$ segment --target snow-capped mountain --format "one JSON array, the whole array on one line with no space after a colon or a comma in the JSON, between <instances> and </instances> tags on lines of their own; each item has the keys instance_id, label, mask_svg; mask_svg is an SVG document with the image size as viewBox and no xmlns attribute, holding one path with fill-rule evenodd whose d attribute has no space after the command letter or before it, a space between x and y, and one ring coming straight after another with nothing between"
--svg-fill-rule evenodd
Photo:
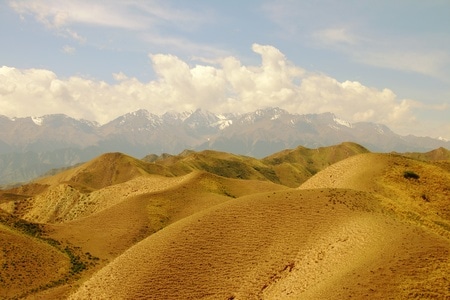
<instances>
[{"instance_id":1,"label":"snow-capped mountain","mask_svg":"<svg viewBox=\"0 0 450 300\"><path fill-rule=\"evenodd\" d=\"M217 114L200 109L189 112L168 112L162 115L153 114L146 110L140 110L123 115L101 126L97 123L85 120L78 120L62 114L20 118L10 118L0 115L0 184L27 180L51 168L57 168L88 160L104 152L120 151L136 157L143 157L151 153L157 154L166 153L176 154L186 149L196 150L211 149L258 157L262 157L287 148L294 148L300 145L312 148L336 144L347 141L356 142L372 151L387 152L427 151L441 147L450 148L450 142L443 139L435 139L427 137L401 136L393 132L386 125L363 122L353 124L330 113L298 115L279 108L266 108L243 114Z\"/></svg>"},{"instance_id":2,"label":"snow-capped mountain","mask_svg":"<svg viewBox=\"0 0 450 300\"><path fill-rule=\"evenodd\" d=\"M77 120L62 114L55 114L53 115L47 115L40 117L8 118L4 116L0 117L0 140L8 146L5 147L0 141L0 154L12 152L24 152L31 151L40 152L65 148L83 148L95 144L98 139L97 131L99 127L98 123L85 120Z\"/></svg>"}]
</instances>

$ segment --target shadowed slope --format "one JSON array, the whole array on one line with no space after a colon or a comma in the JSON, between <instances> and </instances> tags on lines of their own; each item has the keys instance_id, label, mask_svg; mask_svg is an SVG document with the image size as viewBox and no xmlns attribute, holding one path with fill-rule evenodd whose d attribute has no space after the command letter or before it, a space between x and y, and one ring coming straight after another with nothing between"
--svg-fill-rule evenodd
<instances>
[{"instance_id":1,"label":"shadowed slope","mask_svg":"<svg viewBox=\"0 0 450 300\"><path fill-rule=\"evenodd\" d=\"M268 178L265 174L260 172L260 169L270 169L257 159L247 156L209 150L205 150L200 152L186 151L181 154L176 156L164 155L159 159L155 160L152 157L143 159L152 159L156 164L164 166L171 170L175 175L182 175L193 171L194 170L202 170L221 176L231 178L244 179L271 180L277 183L278 179L274 177Z\"/></svg>"},{"instance_id":2,"label":"shadowed slope","mask_svg":"<svg viewBox=\"0 0 450 300\"><path fill-rule=\"evenodd\" d=\"M13 217L1 210L0 211L0 299L6 299L15 298L20 295L24 296L31 292L35 292L53 285L60 280L64 280L69 273L71 265L69 257L61 251L35 236L40 233L39 225L28 223Z\"/></svg>"},{"instance_id":3,"label":"shadowed slope","mask_svg":"<svg viewBox=\"0 0 450 300\"><path fill-rule=\"evenodd\" d=\"M300 146L295 149L286 150L276 153L261 160L246 156L216 151L207 150L199 152L189 151L185 151L179 155L175 156L166 154L159 157L152 155L147 156L144 160L163 166L169 170L172 174L183 175L194 170L201 170L225 177L241 179L247 179L268 180L278 184L282 184L291 187L296 187L314 174L333 163L354 155L368 152L368 150L361 146L353 143L343 143L339 145L314 149L310 149Z\"/></svg>"},{"instance_id":4,"label":"shadowed slope","mask_svg":"<svg viewBox=\"0 0 450 300\"><path fill-rule=\"evenodd\" d=\"M260 299L331 299L396 296L406 298L419 290L423 292L424 280L433 280L433 285L429 285L431 293L443 296L449 294L445 279L448 263L449 245L447 240L416 227L398 222L384 215L376 200L366 193L349 190L325 190L289 190L253 195L230 201L185 218L163 229L132 247L88 280L70 299Z\"/></svg>"},{"instance_id":5,"label":"shadowed slope","mask_svg":"<svg viewBox=\"0 0 450 300\"><path fill-rule=\"evenodd\" d=\"M261 160L266 164L271 165L277 176L280 180L280 183L292 187L296 187L321 170L337 162L354 155L370 152L366 148L354 143L347 142L335 146L323 147L315 149L311 149L299 146L295 149L282 151L269 156Z\"/></svg>"},{"instance_id":6,"label":"shadowed slope","mask_svg":"<svg viewBox=\"0 0 450 300\"><path fill-rule=\"evenodd\" d=\"M403 153L400 155L404 156L421 160L426 161L438 161L445 160L450 161L450 150L441 147L428 152L422 153L413 152Z\"/></svg>"}]
</instances>

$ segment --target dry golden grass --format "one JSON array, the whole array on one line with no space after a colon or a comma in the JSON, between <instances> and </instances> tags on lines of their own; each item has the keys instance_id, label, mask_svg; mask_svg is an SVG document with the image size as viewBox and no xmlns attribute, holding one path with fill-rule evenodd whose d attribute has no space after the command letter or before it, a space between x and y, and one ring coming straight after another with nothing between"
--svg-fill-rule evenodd
<instances>
[{"instance_id":1,"label":"dry golden grass","mask_svg":"<svg viewBox=\"0 0 450 300\"><path fill-rule=\"evenodd\" d=\"M340 145L315 149L309 149L302 147L277 153L262 160L240 155L208 150L200 152L187 152L177 156L165 156L154 163L145 162L120 153L109 153L102 155L91 161L55 175L39 179L32 183L5 192L0 197L0 208L30 221L44 223L61 223L89 215L114 205L133 194L146 193L162 189L168 186L176 185L180 178L171 178L166 176L183 176L199 170L229 178L268 181L292 187L297 186L318 171L335 162L362 152L368 152L365 148L353 143L344 143Z\"/></svg>"},{"instance_id":2,"label":"dry golden grass","mask_svg":"<svg viewBox=\"0 0 450 300\"><path fill-rule=\"evenodd\" d=\"M279 152L260 160L251 157L216 151L207 150L199 152L187 151L177 156L165 155L159 158L152 155L145 159L165 168L169 172L176 175L183 175L194 170L201 170L229 178L246 179L268 180L278 184L282 184L291 187L296 187L314 174L333 163L354 155L369 152L363 147L354 143L343 143L335 146L323 147L316 149L311 149L299 146L295 149L290 149Z\"/></svg>"},{"instance_id":3,"label":"dry golden grass","mask_svg":"<svg viewBox=\"0 0 450 300\"><path fill-rule=\"evenodd\" d=\"M8 226L0 224L0 299L8 299L45 289L53 285L57 285L55 282L59 280L63 280L70 271L70 262L69 257L54 247L36 238L26 235L15 230Z\"/></svg>"},{"instance_id":4,"label":"dry golden grass","mask_svg":"<svg viewBox=\"0 0 450 300\"><path fill-rule=\"evenodd\" d=\"M12 269L0 274L0 278L14 278L0 288L0 298L13 298L28 293L31 299L93 299L369 299L450 298L450 160L440 160L446 152L407 157L394 154L373 154L356 144L344 143L338 146L315 149L299 148L280 152L261 160L216 151L188 152L175 156L153 157L150 163L118 153L105 154L87 163L24 186L0 192L0 217L4 216L0 229L4 251L8 250L9 256L0 257L6 262L18 261L24 256L38 258L44 263L37 267L34 261L23 261L21 274L26 274L28 286L20 284L19 273ZM42 234L39 238L25 235L11 225L18 220L41 223ZM71 261L68 254L49 244L48 239L70 246L79 261ZM75 274L67 275L68 270L81 263L86 267ZM405 171L418 175L417 179L405 176ZM29 293L34 288L39 289L37 293Z\"/></svg>"},{"instance_id":5,"label":"dry golden grass","mask_svg":"<svg viewBox=\"0 0 450 300\"><path fill-rule=\"evenodd\" d=\"M315 149L311 149L300 146L294 149L285 150L274 154L267 157L262 160L265 164L271 165L276 174L280 183L290 187L297 187L313 175L332 164L355 155L368 152L368 150L358 144L347 142L334 146L322 147Z\"/></svg>"},{"instance_id":6,"label":"dry golden grass","mask_svg":"<svg viewBox=\"0 0 450 300\"><path fill-rule=\"evenodd\" d=\"M49 226L53 231L50 236L57 239L70 238L72 243L81 246L95 256L110 259L118 255L138 241L176 221L192 214L242 195L254 193L258 191L285 189L285 187L266 182L256 181L243 181L224 178L204 172L195 172L191 174L177 178L159 178L158 185L153 185L155 178L142 177L133 179L125 184L104 189L105 193L97 192L97 203L107 202L109 200L107 208L99 205L100 209L73 220ZM121 190L114 193L109 190L114 187ZM148 184L146 188L140 188L142 184Z\"/></svg>"},{"instance_id":7,"label":"dry golden grass","mask_svg":"<svg viewBox=\"0 0 450 300\"><path fill-rule=\"evenodd\" d=\"M382 213L382 208L375 199L365 192L341 189L318 189L314 190L287 190L247 196L221 204L176 222L135 245L89 279L70 299L290 299L340 299L349 297L360 298L384 298L394 296L400 299L420 295L450 296L446 283L449 249L448 240L423 229L400 222Z\"/></svg>"},{"instance_id":8,"label":"dry golden grass","mask_svg":"<svg viewBox=\"0 0 450 300\"><path fill-rule=\"evenodd\" d=\"M376 196L383 204L386 210L419 225L424 225L442 235L450 237L450 171L434 164L408 158L399 155L370 153L358 155L337 163L324 170L301 185L300 189L321 188L349 188L369 192ZM405 172L412 172L418 175L419 179L405 178Z\"/></svg>"},{"instance_id":9,"label":"dry golden grass","mask_svg":"<svg viewBox=\"0 0 450 300\"><path fill-rule=\"evenodd\" d=\"M449 161L450 159L450 150L448 150L442 147L439 148L428 152L422 153L415 153L413 152L403 153L402 156L408 157L425 161L440 161L445 160Z\"/></svg>"}]
</instances>

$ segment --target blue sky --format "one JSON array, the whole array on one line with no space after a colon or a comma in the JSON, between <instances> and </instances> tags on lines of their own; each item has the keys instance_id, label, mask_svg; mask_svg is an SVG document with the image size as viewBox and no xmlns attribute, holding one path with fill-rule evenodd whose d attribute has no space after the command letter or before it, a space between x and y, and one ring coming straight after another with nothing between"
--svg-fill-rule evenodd
<instances>
[{"instance_id":1,"label":"blue sky","mask_svg":"<svg viewBox=\"0 0 450 300\"><path fill-rule=\"evenodd\" d=\"M0 114L15 117L61 113L104 123L124 113L143 108L155 113L163 113L168 110L183 111L201 108L215 112L245 112L268 106L277 106L296 113L320 113L329 111L350 122L366 121L384 123L398 133L450 138L450 2L445 0L375 1L255 1L211 1L203 0L181 1L129 1L8 0L0 2Z\"/></svg>"}]
</instances>

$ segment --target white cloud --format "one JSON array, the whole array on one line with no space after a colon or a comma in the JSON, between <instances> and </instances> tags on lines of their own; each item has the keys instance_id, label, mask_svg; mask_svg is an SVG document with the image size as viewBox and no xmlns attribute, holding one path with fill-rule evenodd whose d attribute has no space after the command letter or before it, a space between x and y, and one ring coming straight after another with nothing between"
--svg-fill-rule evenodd
<instances>
[{"instance_id":1,"label":"white cloud","mask_svg":"<svg viewBox=\"0 0 450 300\"><path fill-rule=\"evenodd\" d=\"M312 33L311 37L316 46L342 52L354 61L360 63L376 67L417 73L437 78L446 81L450 81L446 69L450 62L450 54L444 51L427 47L427 42L418 38L412 40L408 38L383 36L379 37L375 36L363 36L347 28L339 27L329 27L329 28L317 30Z\"/></svg>"},{"instance_id":2,"label":"white cloud","mask_svg":"<svg viewBox=\"0 0 450 300\"><path fill-rule=\"evenodd\" d=\"M339 28L330 28L319 30L313 33L313 37L322 43L326 45L346 44L353 45L358 42L359 38L350 33L346 28L341 27Z\"/></svg>"},{"instance_id":3,"label":"white cloud","mask_svg":"<svg viewBox=\"0 0 450 300\"><path fill-rule=\"evenodd\" d=\"M340 52L354 62L374 67L420 74L439 79L445 82L450 82L450 38L444 12L448 11L448 3L444 1L416 1L410 5L402 5L394 1L379 1L375 4L369 4L365 1L310 1L275 0L265 2L263 9L268 19L279 27L279 35L284 37L292 43L297 41L299 48L303 45L331 52Z\"/></svg>"},{"instance_id":4,"label":"white cloud","mask_svg":"<svg viewBox=\"0 0 450 300\"><path fill-rule=\"evenodd\" d=\"M367 50L352 54L354 60L366 64L378 67L382 67L397 70L413 72L441 79L445 81L450 81L450 79L444 70L446 65L449 65L450 61L450 56L447 52L424 50L425 51L409 50L410 49L415 49L414 47L408 47L409 49L398 50L390 50L387 46L385 50L379 49Z\"/></svg>"},{"instance_id":5,"label":"white cloud","mask_svg":"<svg viewBox=\"0 0 450 300\"><path fill-rule=\"evenodd\" d=\"M61 0L33 0L31 1L10 1L10 6L18 13L22 15L32 15L41 23L50 28L61 28L78 23L81 24L95 25L108 27L132 29L140 29L149 22L136 17L130 19L125 8L126 5L121 5L116 1L109 2L109 4L103 3L95 3L83 0L79 1Z\"/></svg>"},{"instance_id":6,"label":"white cloud","mask_svg":"<svg viewBox=\"0 0 450 300\"><path fill-rule=\"evenodd\" d=\"M212 13L205 11L181 9L169 6L167 2L155 0L151 1L126 1L116 0L102 1L76 0L9 0L9 6L25 20L25 16L31 16L47 28L62 36L74 39L82 43L86 42L86 37L89 33L80 28L79 25L92 28L98 27L118 29L148 34L150 32L155 32L158 27L162 26L175 28L181 31L189 31L205 23L213 20ZM79 34L82 30L85 34Z\"/></svg>"},{"instance_id":7,"label":"white cloud","mask_svg":"<svg viewBox=\"0 0 450 300\"><path fill-rule=\"evenodd\" d=\"M0 111L9 116L36 116L53 113L64 113L79 118L85 118L103 123L127 112L143 108L156 113L163 113L170 110L182 111L201 108L216 112L246 112L268 106L280 107L297 114L333 112L340 117L352 122L367 121L383 123L404 133L412 129L416 121L413 109L420 107L420 103L407 99L400 99L389 89L380 90L366 86L356 81L346 81L342 82L323 74L309 72L292 64L276 47L254 44L252 49L262 57L261 65L245 66L235 57L220 58L220 64L204 64L190 65L176 56L165 54L149 55L158 79L145 83L121 73L112 74L117 82L112 84L80 77L60 78L54 73L48 70L34 69L21 70L7 67L0 68Z\"/></svg>"},{"instance_id":8,"label":"white cloud","mask_svg":"<svg viewBox=\"0 0 450 300\"><path fill-rule=\"evenodd\" d=\"M66 46L63 46L62 51L67 54L74 54L76 51L77 50L73 47L68 45L64 45Z\"/></svg>"}]
</instances>

